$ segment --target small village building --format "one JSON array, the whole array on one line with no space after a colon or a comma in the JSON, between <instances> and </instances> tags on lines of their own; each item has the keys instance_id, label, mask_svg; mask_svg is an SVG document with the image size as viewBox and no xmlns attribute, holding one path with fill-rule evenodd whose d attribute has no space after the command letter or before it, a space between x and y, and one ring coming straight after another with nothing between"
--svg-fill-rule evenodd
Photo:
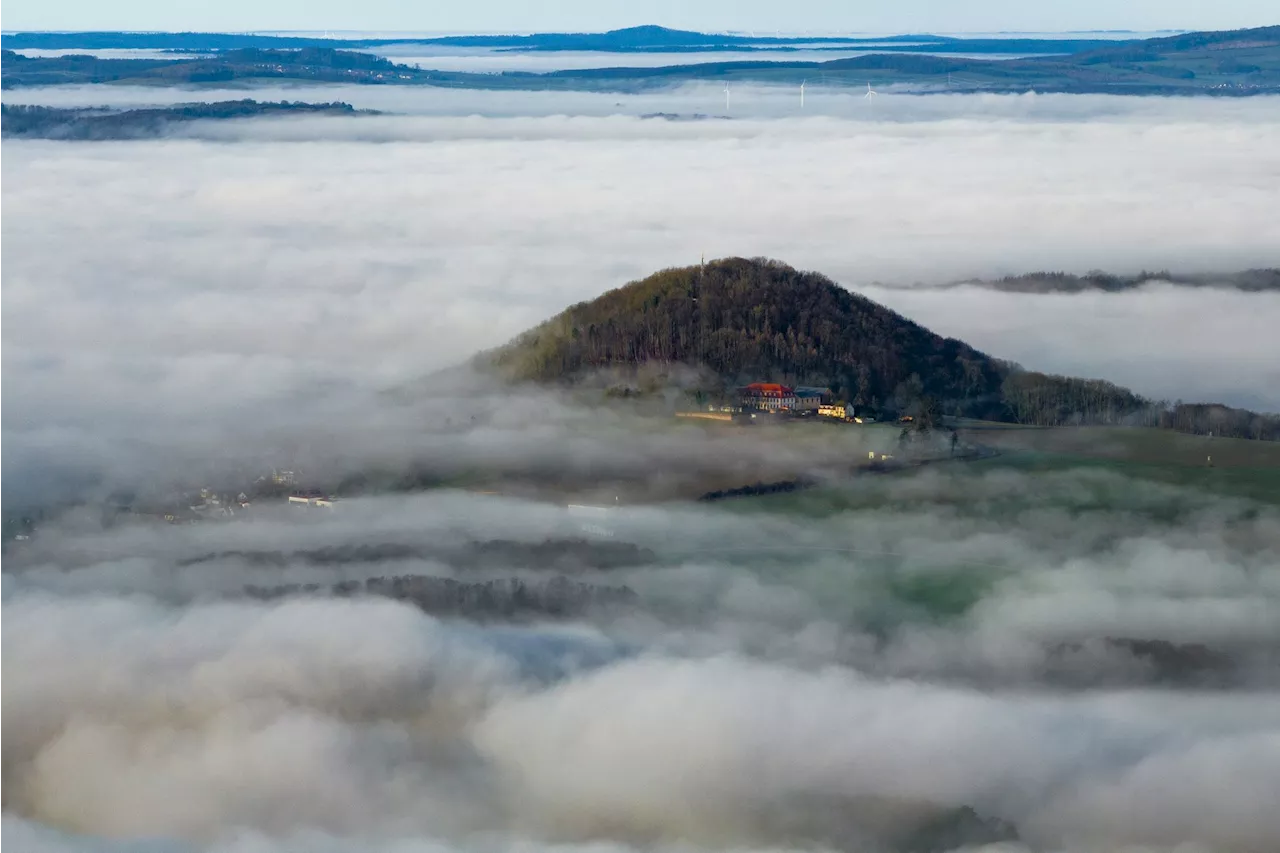
<instances>
[{"instance_id":1,"label":"small village building","mask_svg":"<svg viewBox=\"0 0 1280 853\"><path fill-rule=\"evenodd\" d=\"M830 389L817 387L797 386L794 390L796 398L795 410L804 413L816 413L825 400L829 400L832 395Z\"/></svg>"},{"instance_id":2,"label":"small village building","mask_svg":"<svg viewBox=\"0 0 1280 853\"><path fill-rule=\"evenodd\" d=\"M300 492L289 495L288 503L292 505L302 506L333 507L335 503L335 499L329 496L319 492Z\"/></svg>"},{"instance_id":3,"label":"small village building","mask_svg":"<svg viewBox=\"0 0 1280 853\"><path fill-rule=\"evenodd\" d=\"M774 383L754 383L739 389L739 397L743 408L777 412L794 410L797 405L797 397L794 389L788 386Z\"/></svg>"}]
</instances>

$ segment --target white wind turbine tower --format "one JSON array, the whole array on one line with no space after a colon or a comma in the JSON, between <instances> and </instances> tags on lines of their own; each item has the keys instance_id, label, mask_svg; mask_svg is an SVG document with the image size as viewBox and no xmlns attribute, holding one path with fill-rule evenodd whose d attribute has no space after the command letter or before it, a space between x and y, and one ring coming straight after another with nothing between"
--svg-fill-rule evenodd
<instances>
[{"instance_id":1,"label":"white wind turbine tower","mask_svg":"<svg viewBox=\"0 0 1280 853\"><path fill-rule=\"evenodd\" d=\"M730 109L730 91L727 81L724 85L725 107L726 113L728 113Z\"/></svg>"},{"instance_id":2,"label":"white wind turbine tower","mask_svg":"<svg viewBox=\"0 0 1280 853\"><path fill-rule=\"evenodd\" d=\"M867 87L867 91L864 96L864 99L870 100L874 98L878 93L873 90L870 82L868 82Z\"/></svg>"},{"instance_id":3,"label":"white wind turbine tower","mask_svg":"<svg viewBox=\"0 0 1280 853\"><path fill-rule=\"evenodd\" d=\"M806 81L802 79L802 83L800 85L800 107L803 111L805 104L805 87Z\"/></svg>"}]
</instances>

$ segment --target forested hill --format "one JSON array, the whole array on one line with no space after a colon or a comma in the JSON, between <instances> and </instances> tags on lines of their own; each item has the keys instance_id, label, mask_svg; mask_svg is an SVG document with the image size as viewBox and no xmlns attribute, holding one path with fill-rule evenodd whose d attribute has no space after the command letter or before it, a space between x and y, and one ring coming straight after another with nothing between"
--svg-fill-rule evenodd
<instances>
[{"instance_id":1,"label":"forested hill","mask_svg":"<svg viewBox=\"0 0 1280 853\"><path fill-rule=\"evenodd\" d=\"M602 51L613 52L742 50L747 49L817 49L866 45L878 48L937 50L962 43L964 52L1020 53L1057 53L1113 46L1120 42L1107 38L1030 38L974 39L922 34L871 37L752 35L696 32L651 25L644 25L593 33L482 34L423 37L322 38L303 35L286 36L249 33L85 32L20 32L0 34L0 46L12 50L29 49L61 50L148 49L208 51L254 48L296 49L310 47L353 49L411 44L415 45L531 51Z\"/></svg>"},{"instance_id":2,"label":"forested hill","mask_svg":"<svg viewBox=\"0 0 1280 853\"><path fill-rule=\"evenodd\" d=\"M1042 425L1090 423L1160 426L1196 433L1280 440L1280 418L1216 405L1175 405L1147 399L1106 381L1036 374L976 350L962 342L940 336L881 305L845 289L820 274L799 271L776 261L735 258L662 271L570 308L500 348L477 356L477 366L512 381L575 385L601 372L626 374L647 365L695 367L715 377L703 390L723 392L757 380L830 387L838 398L892 412L909 413L924 408L938 413Z\"/></svg>"},{"instance_id":3,"label":"forested hill","mask_svg":"<svg viewBox=\"0 0 1280 853\"><path fill-rule=\"evenodd\" d=\"M20 105L0 105L0 136L7 138L32 138L74 140L117 140L151 138L164 135L177 125L194 121L236 119L264 116L301 115L352 115L374 113L369 110L356 110L347 103L262 102L245 100L185 104L163 107L117 110L102 108L62 108Z\"/></svg>"},{"instance_id":4,"label":"forested hill","mask_svg":"<svg viewBox=\"0 0 1280 853\"><path fill-rule=\"evenodd\" d=\"M1166 271L1154 272L1144 271L1134 275L1114 275L1099 271L1078 275L1061 272L1036 272L990 280L973 280L950 283L939 287L973 286L1012 292L1033 293L1075 293L1091 291L1114 292L1136 289L1144 286L1165 284L1183 287L1204 287L1225 288L1251 292L1280 291L1280 268L1259 268L1229 273L1198 273L1182 274Z\"/></svg>"},{"instance_id":5,"label":"forested hill","mask_svg":"<svg viewBox=\"0 0 1280 853\"><path fill-rule=\"evenodd\" d=\"M1000 410L1000 385L1009 368L959 341L941 337L874 302L846 290L820 274L801 272L775 261L728 259L693 267L666 270L570 308L501 349L481 357L511 379L542 382L570 381L597 370L656 362L704 365L730 385L762 380L829 387L848 400L869 405L887 403L913 375L919 377L916 391L960 407L967 413L992 417Z\"/></svg>"},{"instance_id":6,"label":"forested hill","mask_svg":"<svg viewBox=\"0 0 1280 853\"><path fill-rule=\"evenodd\" d=\"M671 45L649 31L604 34L616 53L658 49L688 53L690 62L679 65L566 69L544 73L512 71L489 73L437 70L396 64L380 56L335 47L332 40L280 49L243 46L194 57L108 59L85 55L29 57L4 49L0 69L2 88L114 82L142 85L238 85L289 80L377 85L423 85L481 89L643 92L694 81L797 85L804 81L833 90L893 85L898 92L1067 92L1080 93L1253 95L1280 92L1280 26L1123 42L1023 40L927 40L922 45L899 41L874 46L875 53L823 61L765 60L766 53L789 49L783 44L748 46L763 58L746 61L696 61L705 44ZM544 37L521 50L561 50L573 42ZM1004 60L989 57L1011 50L1029 55ZM36 46L14 35L4 44ZM280 44L231 39L224 44ZM368 47L368 43L338 42L342 48ZM685 38L676 31L662 31L677 40Z\"/></svg>"}]
</instances>

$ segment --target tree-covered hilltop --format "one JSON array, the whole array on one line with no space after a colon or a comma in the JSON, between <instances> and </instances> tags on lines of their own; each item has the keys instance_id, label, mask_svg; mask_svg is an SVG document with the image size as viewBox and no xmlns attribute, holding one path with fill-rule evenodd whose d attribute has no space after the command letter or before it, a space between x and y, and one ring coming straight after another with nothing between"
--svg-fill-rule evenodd
<instances>
[{"instance_id":1,"label":"tree-covered hilltop","mask_svg":"<svg viewBox=\"0 0 1280 853\"><path fill-rule=\"evenodd\" d=\"M245 118L268 115L319 114L330 115L353 115L372 111L357 111L348 103L261 102L246 99L233 101L183 104L167 107L115 110L100 108L57 108L41 106L0 105L0 134L5 138L32 138L78 140L114 140L147 138L163 135L172 125L199 120Z\"/></svg>"},{"instance_id":2,"label":"tree-covered hilltop","mask_svg":"<svg viewBox=\"0 0 1280 853\"><path fill-rule=\"evenodd\" d=\"M1076 424L1124 424L1166 427L1188 432L1252 438L1280 439L1280 418L1209 404L1172 404L1149 400L1104 380L1053 376L1026 370L939 335L817 273L799 271L777 261L734 258L660 272L571 307L503 347L477 356L477 366L512 381L574 385L600 374L632 374L657 366L703 375L700 390L715 394L756 380L829 387L838 399L899 413L925 412L1049 426Z\"/></svg>"},{"instance_id":3,"label":"tree-covered hilltop","mask_svg":"<svg viewBox=\"0 0 1280 853\"><path fill-rule=\"evenodd\" d=\"M570 308L485 358L510 378L537 382L570 381L593 371L656 362L705 366L730 385L762 380L829 387L839 396L868 406L890 403L898 392L932 396L965 413L989 417L998 414L1000 384L1008 368L957 340L943 338L870 300L846 290L820 274L802 272L772 260L725 259L698 266L666 270Z\"/></svg>"}]
</instances>

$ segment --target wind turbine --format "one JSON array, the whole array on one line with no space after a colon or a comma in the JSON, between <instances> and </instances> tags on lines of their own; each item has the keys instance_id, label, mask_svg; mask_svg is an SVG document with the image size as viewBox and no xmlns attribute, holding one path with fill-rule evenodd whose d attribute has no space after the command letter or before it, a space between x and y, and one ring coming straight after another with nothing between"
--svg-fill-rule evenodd
<instances>
[{"instance_id":1,"label":"wind turbine","mask_svg":"<svg viewBox=\"0 0 1280 853\"><path fill-rule=\"evenodd\" d=\"M730 91L727 81L724 85L725 107L726 113L728 113L730 109Z\"/></svg>"},{"instance_id":2,"label":"wind turbine","mask_svg":"<svg viewBox=\"0 0 1280 853\"><path fill-rule=\"evenodd\" d=\"M870 82L868 82L867 87L867 91L864 96L864 98L870 100L874 98L878 93L873 90Z\"/></svg>"},{"instance_id":3,"label":"wind turbine","mask_svg":"<svg viewBox=\"0 0 1280 853\"><path fill-rule=\"evenodd\" d=\"M803 111L805 103L805 87L806 81L802 79L802 83L800 85L800 107Z\"/></svg>"}]
</instances>

